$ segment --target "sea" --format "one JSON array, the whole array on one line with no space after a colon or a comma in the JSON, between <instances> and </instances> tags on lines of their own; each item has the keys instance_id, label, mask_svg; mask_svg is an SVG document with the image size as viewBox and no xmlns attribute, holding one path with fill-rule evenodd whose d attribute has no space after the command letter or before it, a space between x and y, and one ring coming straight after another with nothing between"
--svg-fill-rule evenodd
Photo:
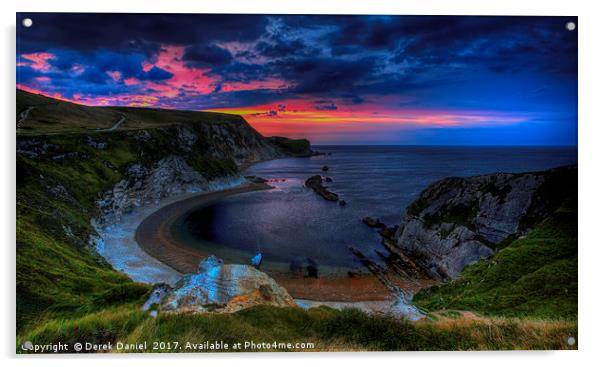
<instances>
[{"instance_id":1,"label":"sea","mask_svg":"<svg viewBox=\"0 0 602 367\"><path fill-rule=\"evenodd\" d=\"M174 239L184 246L189 246L220 257L227 263L248 263L258 250L263 254L262 270L271 273L285 273L309 265L318 269L319 275L336 275L361 268L358 260L348 249L354 246L377 263L383 261L377 252L386 253L376 230L362 223L362 218L368 216L377 218L389 226L398 225L402 222L406 207L430 184L445 177L478 175L499 172L517 173L543 170L559 166L577 164L577 147L459 147L429 146L314 146L313 149L325 154L306 158L286 158L257 163L243 173L267 178L273 189L231 196L185 213L175 223L171 229ZM343 206L325 200L304 185L305 179L317 174L332 178L332 182L325 184L347 204Z\"/></svg>"}]
</instances>

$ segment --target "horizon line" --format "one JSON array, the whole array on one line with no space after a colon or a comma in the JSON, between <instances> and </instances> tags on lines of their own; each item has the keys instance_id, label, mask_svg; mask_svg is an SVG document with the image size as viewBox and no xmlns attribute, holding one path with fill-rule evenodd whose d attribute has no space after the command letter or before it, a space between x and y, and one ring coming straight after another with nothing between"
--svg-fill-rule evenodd
<instances>
[{"instance_id":1,"label":"horizon line","mask_svg":"<svg viewBox=\"0 0 602 367\"><path fill-rule=\"evenodd\" d=\"M576 148L578 147L578 144L573 145L567 144L559 144L545 145L541 144L525 145L510 145L490 144L492 145L484 144L346 144L342 143L316 144L312 144L310 141L310 146L314 147L325 146L361 146L390 147L426 147L424 146L433 147L489 147L512 148L519 148L523 147L528 148L537 147L541 147Z\"/></svg>"}]
</instances>

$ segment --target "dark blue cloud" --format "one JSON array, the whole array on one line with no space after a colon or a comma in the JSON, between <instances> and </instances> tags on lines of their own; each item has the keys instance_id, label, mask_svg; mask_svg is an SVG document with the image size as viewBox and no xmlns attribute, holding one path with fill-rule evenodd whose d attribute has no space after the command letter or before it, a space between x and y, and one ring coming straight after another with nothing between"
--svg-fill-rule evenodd
<instances>
[{"instance_id":1,"label":"dark blue cloud","mask_svg":"<svg viewBox=\"0 0 602 367\"><path fill-rule=\"evenodd\" d=\"M17 22L26 16L35 19L32 28L18 27L17 82L67 96L83 93L92 96L113 96L122 93L152 94L157 92L140 85L125 86L123 80L129 78L145 81L155 81L164 86L174 75L159 67L143 68L145 63L154 61L166 45L176 45L185 50L181 60L190 67L201 68L216 81L209 85L213 93L203 94L180 87L175 96L159 97L160 101L179 108L193 109L248 106L306 97L315 104L316 109L331 110L369 103L386 103L397 108L492 109L503 111L526 111L535 116L576 115L577 67L577 31L569 32L564 28L567 21L578 22L576 17L390 16L253 15L18 13ZM49 52L56 56L48 61L51 70L37 70L19 56L35 52ZM225 88L230 83L253 85L272 80L281 80L289 87L277 89L236 90ZM119 72L120 80L114 80L108 72Z\"/></svg>"},{"instance_id":2,"label":"dark blue cloud","mask_svg":"<svg viewBox=\"0 0 602 367\"><path fill-rule=\"evenodd\" d=\"M307 51L307 47L304 42L300 39L295 39L291 41L284 40L280 39L275 39L273 43L262 41L256 45L256 49L259 54L263 56L270 57L275 57L279 58L286 57L303 54Z\"/></svg>"},{"instance_id":3,"label":"dark blue cloud","mask_svg":"<svg viewBox=\"0 0 602 367\"><path fill-rule=\"evenodd\" d=\"M318 110L336 110L339 108L334 103L327 101L315 101L315 109Z\"/></svg>"},{"instance_id":4,"label":"dark blue cloud","mask_svg":"<svg viewBox=\"0 0 602 367\"><path fill-rule=\"evenodd\" d=\"M232 59L230 52L224 49L214 45L201 45L203 46L194 45L186 48L183 58L190 66L211 67L228 64Z\"/></svg>"},{"instance_id":5,"label":"dark blue cloud","mask_svg":"<svg viewBox=\"0 0 602 367\"><path fill-rule=\"evenodd\" d=\"M157 81L169 79L173 76L173 74L165 70L155 66L153 66L150 70L146 72L142 72L141 74L137 74L138 79L145 80Z\"/></svg>"},{"instance_id":6,"label":"dark blue cloud","mask_svg":"<svg viewBox=\"0 0 602 367\"><path fill-rule=\"evenodd\" d=\"M239 41L254 40L263 33L268 20L265 16L245 15L201 14L134 14L112 13L17 13L17 24L21 24L21 20L28 17L34 19L34 27L19 30L19 41L20 51L26 53L42 51L49 48L64 48L87 52L99 50L113 50L142 53L146 55L151 55L157 52L163 44L200 45L208 45L218 41Z\"/></svg>"}]
</instances>

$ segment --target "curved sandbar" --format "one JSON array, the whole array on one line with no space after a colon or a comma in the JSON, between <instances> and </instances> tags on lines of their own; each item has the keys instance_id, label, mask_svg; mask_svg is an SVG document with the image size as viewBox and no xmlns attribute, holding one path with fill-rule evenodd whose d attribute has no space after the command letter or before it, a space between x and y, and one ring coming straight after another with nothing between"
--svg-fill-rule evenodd
<instances>
[{"instance_id":1,"label":"curved sandbar","mask_svg":"<svg viewBox=\"0 0 602 367\"><path fill-rule=\"evenodd\" d=\"M198 195L164 206L144 219L136 230L135 239L141 248L153 257L181 273L195 273L200 260L211 254L179 244L171 236L171 228L176 220L182 215L188 211L232 195L248 192L269 189L270 185L258 183L249 183L234 188ZM285 274L273 274L268 272L278 283L285 287L294 298L322 301L337 301L342 302L391 300L391 295L384 285L375 277L371 275L365 275L351 278L346 276L314 278L307 278Z\"/></svg>"}]
</instances>

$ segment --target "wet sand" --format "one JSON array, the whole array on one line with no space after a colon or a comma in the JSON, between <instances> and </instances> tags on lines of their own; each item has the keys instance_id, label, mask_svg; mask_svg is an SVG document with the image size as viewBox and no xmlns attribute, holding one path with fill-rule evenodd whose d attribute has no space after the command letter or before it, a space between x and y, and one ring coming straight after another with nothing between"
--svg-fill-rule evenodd
<instances>
[{"instance_id":1,"label":"wet sand","mask_svg":"<svg viewBox=\"0 0 602 367\"><path fill-rule=\"evenodd\" d=\"M181 273L196 273L198 264L201 260L211 254L204 253L198 250L177 244L171 235L170 229L175 221L186 212L200 206L205 205L232 195L248 192L269 189L269 184L249 183L234 188L213 192L201 194L163 206L145 218L136 229L135 240L143 250L153 257Z\"/></svg>"},{"instance_id":2,"label":"wet sand","mask_svg":"<svg viewBox=\"0 0 602 367\"><path fill-rule=\"evenodd\" d=\"M142 249L151 256L180 273L195 273L199 261L211 254L179 244L173 239L170 229L177 219L188 211L232 195L261 190L269 189L270 185L257 183L249 183L237 187L220 191L197 195L162 207L145 218L136 229L135 240ZM387 289L377 278L370 274L361 275L353 278L345 276L333 277L309 278L287 274L276 274L268 272L277 282L287 289L292 297L308 300L342 302L367 301L390 301L392 297Z\"/></svg>"}]
</instances>

